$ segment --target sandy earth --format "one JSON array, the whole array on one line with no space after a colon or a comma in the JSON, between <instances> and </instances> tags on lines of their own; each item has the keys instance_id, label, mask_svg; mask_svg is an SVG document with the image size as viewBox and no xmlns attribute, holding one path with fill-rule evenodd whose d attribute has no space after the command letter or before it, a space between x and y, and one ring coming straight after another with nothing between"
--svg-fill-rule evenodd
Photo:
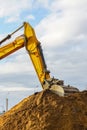
<instances>
[{"instance_id":1,"label":"sandy earth","mask_svg":"<svg viewBox=\"0 0 87 130\"><path fill-rule=\"evenodd\" d=\"M87 130L87 91L80 92L66 97L60 97L57 95L48 90L45 90L38 93L36 93L26 98L19 103L10 110L0 117L0 130Z\"/></svg>"}]
</instances>

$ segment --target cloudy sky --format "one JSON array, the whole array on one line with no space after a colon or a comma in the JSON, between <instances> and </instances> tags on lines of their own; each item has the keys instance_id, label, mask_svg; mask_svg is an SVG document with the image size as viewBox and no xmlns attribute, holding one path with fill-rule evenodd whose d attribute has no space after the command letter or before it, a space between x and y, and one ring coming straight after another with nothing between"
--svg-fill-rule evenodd
<instances>
[{"instance_id":1,"label":"cloudy sky","mask_svg":"<svg viewBox=\"0 0 87 130\"><path fill-rule=\"evenodd\" d=\"M36 33L38 40L41 42L46 62L48 68L51 72L51 76L60 79L64 80L65 84L69 84L76 87L81 90L87 89L87 34L87 0L72 0L74 1L66 0L4 0L3 2L0 0L0 39L4 38L6 36L13 31L23 24L24 20L30 23L34 29ZM0 61L0 100L1 98L0 105L0 110L4 109L5 105L5 100L8 96L9 100L9 108L16 104L17 103L22 99L27 96L37 91L41 90L41 87L34 69L30 59L24 47L23 49L22 49ZM16 37L23 33L23 30L21 30L14 36L13 36L11 40L6 42L8 43Z\"/></svg>"}]
</instances>

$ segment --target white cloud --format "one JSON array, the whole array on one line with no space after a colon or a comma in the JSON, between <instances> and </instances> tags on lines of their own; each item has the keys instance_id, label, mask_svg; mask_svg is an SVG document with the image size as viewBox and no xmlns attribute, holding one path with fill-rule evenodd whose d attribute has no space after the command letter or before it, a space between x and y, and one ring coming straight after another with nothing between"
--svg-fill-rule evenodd
<instances>
[{"instance_id":1,"label":"white cloud","mask_svg":"<svg viewBox=\"0 0 87 130\"><path fill-rule=\"evenodd\" d=\"M84 8L85 12L87 10L86 5L87 7L87 1L85 0L81 1L83 0L72 0L74 1L66 0L53 0L55 1L51 1L50 4L49 8L52 12L59 11L63 11L61 12L65 11L63 12L68 11L75 11L79 9L79 11L82 11Z\"/></svg>"},{"instance_id":2,"label":"white cloud","mask_svg":"<svg viewBox=\"0 0 87 130\"><path fill-rule=\"evenodd\" d=\"M31 20L35 20L35 16L31 14L29 15L28 15L26 19Z\"/></svg>"},{"instance_id":3,"label":"white cloud","mask_svg":"<svg viewBox=\"0 0 87 130\"><path fill-rule=\"evenodd\" d=\"M5 22L14 22L14 21L19 19L21 14L23 11L28 9L29 11L31 9L32 5L32 4L31 0L18 0L20 1L16 0L4 0L4 2L1 1L0 4L0 18L5 18Z\"/></svg>"},{"instance_id":4,"label":"white cloud","mask_svg":"<svg viewBox=\"0 0 87 130\"><path fill-rule=\"evenodd\" d=\"M19 15L14 15L16 16L12 16L7 18L6 19L5 23L9 23L18 21L19 19Z\"/></svg>"},{"instance_id":5,"label":"white cloud","mask_svg":"<svg viewBox=\"0 0 87 130\"><path fill-rule=\"evenodd\" d=\"M50 3L50 0L34 0L33 3L35 5L34 8L45 7L43 8L48 8Z\"/></svg>"},{"instance_id":6,"label":"white cloud","mask_svg":"<svg viewBox=\"0 0 87 130\"><path fill-rule=\"evenodd\" d=\"M26 88L26 87L19 87L19 85L17 83L16 86L13 87L11 86L11 87L8 87L7 88L2 86L2 87L0 86L0 91L8 91L9 92L9 91L34 91L35 88ZM17 86L17 87L16 87Z\"/></svg>"},{"instance_id":7,"label":"white cloud","mask_svg":"<svg viewBox=\"0 0 87 130\"><path fill-rule=\"evenodd\" d=\"M8 57L3 65L3 60L1 65L0 63L0 75L3 74L14 74L19 73L17 74L22 73L33 73L33 65L32 65L29 57L27 53L23 53L25 52L22 50L16 53L11 56L10 55L11 59L8 59ZM3 67L5 69L2 69L2 65ZM15 58L12 58L13 57Z\"/></svg>"},{"instance_id":8,"label":"white cloud","mask_svg":"<svg viewBox=\"0 0 87 130\"><path fill-rule=\"evenodd\" d=\"M75 38L85 34L86 32L87 34L86 27L87 29L86 25L87 19L87 14L85 15L84 11L80 12L79 13L79 9L78 12L74 12L73 15L71 11L71 14L69 9L67 12L65 10L64 14L55 13L55 14L53 13L51 14L47 17L42 20L36 28L37 34L40 38L43 43L47 42L45 43L50 46L58 45L66 43L67 41L75 39Z\"/></svg>"}]
</instances>

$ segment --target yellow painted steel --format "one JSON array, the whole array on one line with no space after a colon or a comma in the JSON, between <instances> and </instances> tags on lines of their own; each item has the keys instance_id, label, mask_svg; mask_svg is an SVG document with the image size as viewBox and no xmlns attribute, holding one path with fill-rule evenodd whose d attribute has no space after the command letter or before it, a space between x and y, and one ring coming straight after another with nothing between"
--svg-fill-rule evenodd
<instances>
[{"instance_id":1,"label":"yellow painted steel","mask_svg":"<svg viewBox=\"0 0 87 130\"><path fill-rule=\"evenodd\" d=\"M22 36L20 36L14 40L14 41L10 43L0 47L0 60L20 49L25 46L26 50L27 50L33 64L39 79L41 84L42 85L45 79L49 79L50 77L50 75L47 69L43 55L42 49L41 48L40 43L37 39L33 28L32 28L30 24L25 22L24 25L24 35Z\"/></svg>"},{"instance_id":2,"label":"yellow painted steel","mask_svg":"<svg viewBox=\"0 0 87 130\"><path fill-rule=\"evenodd\" d=\"M19 49L22 49L20 48L24 47L24 38L20 36L20 37L17 38L12 42L1 47L0 48L0 60L11 54Z\"/></svg>"},{"instance_id":3,"label":"yellow painted steel","mask_svg":"<svg viewBox=\"0 0 87 130\"><path fill-rule=\"evenodd\" d=\"M25 46L27 51L28 51L30 57L35 69L41 84L43 84L44 80L45 79L46 79L50 78L49 71L48 73L47 69L43 55L42 49L41 48L40 43L37 39L33 28L27 23L24 23L24 29L25 27L24 33L26 37L26 39L27 41Z\"/></svg>"}]
</instances>

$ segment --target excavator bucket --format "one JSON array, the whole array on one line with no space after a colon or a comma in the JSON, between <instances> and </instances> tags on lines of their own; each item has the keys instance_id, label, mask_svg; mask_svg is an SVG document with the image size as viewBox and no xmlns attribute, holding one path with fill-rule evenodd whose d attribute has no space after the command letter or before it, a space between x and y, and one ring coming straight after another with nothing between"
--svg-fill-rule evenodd
<instances>
[{"instance_id":1,"label":"excavator bucket","mask_svg":"<svg viewBox=\"0 0 87 130\"><path fill-rule=\"evenodd\" d=\"M54 93L60 96L64 96L64 89L59 85L54 84L54 85L51 86L50 90Z\"/></svg>"}]
</instances>

